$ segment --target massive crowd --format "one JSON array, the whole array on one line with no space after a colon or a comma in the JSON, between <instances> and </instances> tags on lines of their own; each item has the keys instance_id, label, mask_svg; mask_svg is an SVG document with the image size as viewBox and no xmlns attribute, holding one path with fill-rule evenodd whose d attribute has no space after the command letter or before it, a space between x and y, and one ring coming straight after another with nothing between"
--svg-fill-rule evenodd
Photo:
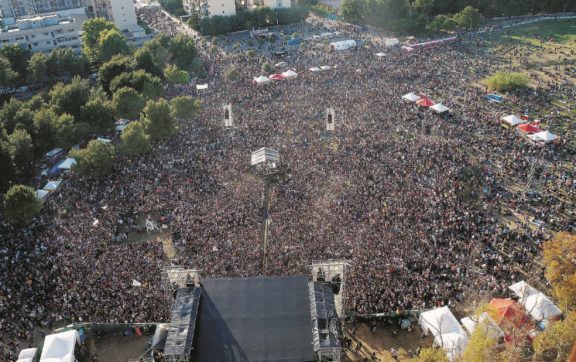
<instances>
[{"instance_id":1,"label":"massive crowd","mask_svg":"<svg viewBox=\"0 0 576 362\"><path fill-rule=\"evenodd\" d=\"M184 90L202 99L202 109L193 119L181 122L179 134L166 143L157 144L150 154L131 160L119 160L114 174L101 182L68 174L61 189L47 200L41 216L27 229L19 230L0 224L0 354L5 360L14 357L13 352L28 345L33 327L72 321L119 322L168 320L171 299L162 281L161 268L167 264L160 241L134 242L119 241L118 235L136 226L136 220L147 214L170 232L178 254L173 262L201 269L203 277L309 274L308 266L313 260L348 259L352 265L347 280L347 307L359 314L402 311L455 303L467 296L483 294L502 295L510 283L542 270L529 268L549 228L559 230L574 227L574 162L562 144L536 148L512 130L501 129L497 120L508 110L483 100L484 90L469 84L470 80L493 69L498 60L472 55L467 42L440 49L431 49L407 55L396 49L385 49L385 57L375 57L373 47L335 54L313 47L283 60L299 74L298 78L260 86L252 85L252 78L261 74L260 59L233 55L214 63L208 89L197 94L192 86ZM262 240L264 180L250 168L250 152L267 145L281 153L281 177L272 190L266 270L262 269ZM442 117L399 98L409 91L422 92L452 108L451 115ZM517 109L537 112L545 106L544 88L516 99ZM336 109L336 130L331 134L325 133L325 108ZM231 104L235 127L231 130L223 128L223 104ZM224 79L223 73L234 63L242 70L237 80ZM500 221L507 212L520 216L513 228ZM331 70L311 73L310 67L329 65ZM557 122L553 115L542 115L549 124ZM143 283L138 287L132 286L133 279Z\"/></svg>"}]
</instances>

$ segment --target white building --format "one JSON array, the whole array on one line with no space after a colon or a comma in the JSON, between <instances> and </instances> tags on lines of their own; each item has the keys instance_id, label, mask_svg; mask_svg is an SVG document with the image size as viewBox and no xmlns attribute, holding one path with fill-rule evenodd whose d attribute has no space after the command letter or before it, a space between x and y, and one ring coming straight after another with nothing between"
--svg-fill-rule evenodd
<instances>
[{"instance_id":1,"label":"white building","mask_svg":"<svg viewBox=\"0 0 576 362\"><path fill-rule=\"evenodd\" d=\"M131 31L138 27L135 6L132 0L92 0L94 12L97 17L101 17L113 22L121 31L127 30Z\"/></svg>"},{"instance_id":2,"label":"white building","mask_svg":"<svg viewBox=\"0 0 576 362\"><path fill-rule=\"evenodd\" d=\"M83 22L87 19L87 15L62 15L53 13L33 16L28 16L17 19L4 27L0 33L0 46L10 46L16 44L26 48L34 52L45 52L50 51L55 48L70 48L80 51L81 47L80 30L81 32Z\"/></svg>"},{"instance_id":3,"label":"white building","mask_svg":"<svg viewBox=\"0 0 576 362\"><path fill-rule=\"evenodd\" d=\"M199 12L202 17L223 16L231 16L236 15L236 8L234 0L184 0L183 3L184 10L189 14L195 10Z\"/></svg>"},{"instance_id":4,"label":"white building","mask_svg":"<svg viewBox=\"0 0 576 362\"><path fill-rule=\"evenodd\" d=\"M268 7L271 9L286 8L290 8L291 6L291 0L247 0L250 2L248 2L251 8L262 7Z\"/></svg>"}]
</instances>

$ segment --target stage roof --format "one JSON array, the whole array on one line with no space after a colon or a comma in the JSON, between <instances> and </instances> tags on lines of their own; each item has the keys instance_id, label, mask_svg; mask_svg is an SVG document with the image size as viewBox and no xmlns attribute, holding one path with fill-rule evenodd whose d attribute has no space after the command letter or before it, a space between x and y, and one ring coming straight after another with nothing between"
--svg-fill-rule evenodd
<instances>
[{"instance_id":1,"label":"stage roof","mask_svg":"<svg viewBox=\"0 0 576 362\"><path fill-rule=\"evenodd\" d=\"M193 361L312 361L318 360L312 345L312 329L310 303L308 292L308 278L304 276L286 277L236 278L202 279L203 290L198 323L196 348Z\"/></svg>"}]
</instances>

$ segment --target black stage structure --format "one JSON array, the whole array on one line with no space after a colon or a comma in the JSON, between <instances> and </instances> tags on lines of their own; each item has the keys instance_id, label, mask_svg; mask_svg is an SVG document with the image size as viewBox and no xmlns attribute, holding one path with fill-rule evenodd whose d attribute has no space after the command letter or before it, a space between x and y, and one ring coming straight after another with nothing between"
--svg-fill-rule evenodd
<instances>
[{"instance_id":1,"label":"black stage structure","mask_svg":"<svg viewBox=\"0 0 576 362\"><path fill-rule=\"evenodd\" d=\"M208 362L249 361L276 361L280 362L297 361L339 361L341 354L340 336L341 329L334 305L334 296L329 282L310 282L306 276L290 276L285 277L227 278L204 279L195 287L179 288L173 308L172 318L164 352L164 360L177 362L192 361Z\"/></svg>"}]
</instances>

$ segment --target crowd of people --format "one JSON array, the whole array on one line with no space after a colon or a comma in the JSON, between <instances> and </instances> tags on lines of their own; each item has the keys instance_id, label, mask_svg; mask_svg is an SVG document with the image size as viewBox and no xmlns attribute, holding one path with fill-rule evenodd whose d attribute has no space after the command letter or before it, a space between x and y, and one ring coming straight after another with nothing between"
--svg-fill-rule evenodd
<instances>
[{"instance_id":1,"label":"crowd of people","mask_svg":"<svg viewBox=\"0 0 576 362\"><path fill-rule=\"evenodd\" d=\"M469 50L474 43L467 41L447 47L405 54L396 48L380 49L366 48L340 53L328 52L321 47L304 45L302 51L282 59L299 77L257 87L251 80L261 74L262 59L233 55L215 61L207 90L184 89L202 100L200 112L182 123L178 134L143 157L119 160L112 176L99 181L69 174L59 191L47 199L41 215L25 230L0 225L0 331L0 356L9 361L20 348L29 346L33 328L74 321L119 322L168 321L171 297L162 278L162 267L173 263L200 269L203 278L306 274L313 260L346 259L352 264L346 279L346 307L358 314L389 313L453 304L475 294L504 295L507 286L529 274L540 275L541 269L528 270L549 230L574 228L574 159L562 144L536 147L512 130L500 127L497 120L509 110L484 100L485 90L470 84L476 74L487 74L500 61L489 57L478 57ZM280 151L279 177L274 183L269 213L263 211L265 179L250 166L250 152L266 146ZM131 242L117 236L134 227L142 216L151 218L169 232L178 254L172 261L165 257L161 241ZM419 91L451 108L450 115L441 116L401 99L402 94ZM537 113L547 105L544 87L517 99L514 108ZM232 104L233 129L225 129L223 104ZM326 132L326 108L335 109L335 132ZM267 221L269 236L266 255L262 251L262 227ZM227 68L234 65L242 70L237 79L223 77ZM539 114L551 126L561 121L551 114ZM502 221L509 213L518 216L513 227ZM331 69L314 73L308 68L329 65Z\"/></svg>"}]
</instances>

